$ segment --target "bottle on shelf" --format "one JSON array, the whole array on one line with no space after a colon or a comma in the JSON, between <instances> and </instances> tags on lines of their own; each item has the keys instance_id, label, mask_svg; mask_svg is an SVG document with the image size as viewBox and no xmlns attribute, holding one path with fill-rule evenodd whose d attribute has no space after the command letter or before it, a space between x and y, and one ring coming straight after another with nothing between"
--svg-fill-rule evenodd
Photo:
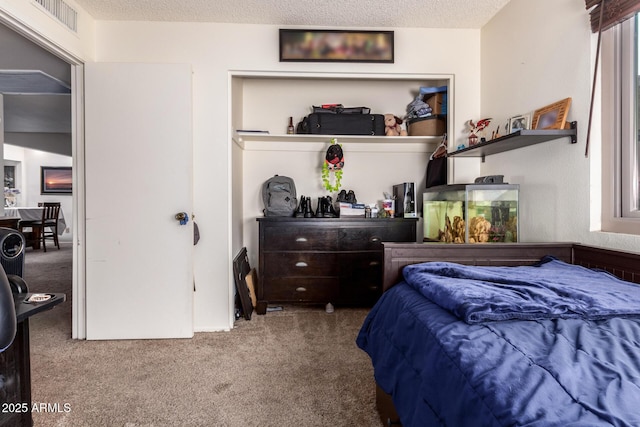
<instances>
[{"instance_id":1,"label":"bottle on shelf","mask_svg":"<svg viewBox=\"0 0 640 427\"><path fill-rule=\"evenodd\" d=\"M289 117L289 124L287 130L287 134L294 134L295 129L293 123L293 118L291 117Z\"/></svg>"}]
</instances>

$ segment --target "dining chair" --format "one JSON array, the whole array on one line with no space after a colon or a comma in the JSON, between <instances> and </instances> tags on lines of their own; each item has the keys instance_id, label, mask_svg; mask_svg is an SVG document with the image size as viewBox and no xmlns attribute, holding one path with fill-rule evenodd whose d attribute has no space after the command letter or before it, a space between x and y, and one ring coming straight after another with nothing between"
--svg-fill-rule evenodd
<instances>
[{"instance_id":1,"label":"dining chair","mask_svg":"<svg viewBox=\"0 0 640 427\"><path fill-rule=\"evenodd\" d=\"M43 207L42 222L42 235L41 233L43 248L46 253L46 239L52 239L56 247L60 249L58 237L58 222L61 206L61 202L39 202L37 205Z\"/></svg>"},{"instance_id":2,"label":"dining chair","mask_svg":"<svg viewBox=\"0 0 640 427\"><path fill-rule=\"evenodd\" d=\"M61 207L60 202L39 202L38 206L43 208L42 211L42 215L40 220L27 221L20 221L19 227L21 232L23 232L23 228L31 227L32 231L32 238L35 242L42 241L42 245L45 252L47 251L46 244L46 239L52 239L56 247L60 249L58 237L58 220Z\"/></svg>"}]
</instances>

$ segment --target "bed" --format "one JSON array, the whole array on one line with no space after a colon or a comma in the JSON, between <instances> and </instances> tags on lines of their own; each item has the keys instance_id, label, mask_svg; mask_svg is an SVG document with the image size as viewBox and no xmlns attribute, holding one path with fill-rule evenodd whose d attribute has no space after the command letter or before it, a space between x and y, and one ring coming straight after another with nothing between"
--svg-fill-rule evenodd
<instances>
[{"instance_id":1,"label":"bed","mask_svg":"<svg viewBox=\"0 0 640 427\"><path fill-rule=\"evenodd\" d=\"M640 426L640 293L640 255L568 243L463 245L384 243L384 293L368 315L357 338L357 345L371 356L377 386L376 401L384 425L473 427L526 425L535 426Z\"/></svg>"}]
</instances>

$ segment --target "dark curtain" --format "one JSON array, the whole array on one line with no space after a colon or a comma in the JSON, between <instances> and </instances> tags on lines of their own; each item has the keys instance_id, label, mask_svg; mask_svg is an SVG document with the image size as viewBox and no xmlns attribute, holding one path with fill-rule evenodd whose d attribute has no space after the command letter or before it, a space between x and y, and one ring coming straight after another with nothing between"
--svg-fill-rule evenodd
<instances>
[{"instance_id":1,"label":"dark curtain","mask_svg":"<svg viewBox=\"0 0 640 427\"><path fill-rule=\"evenodd\" d=\"M640 0L585 0L586 9L590 11L590 19L592 32L597 33L600 29L600 18L602 13L602 31L603 31L631 17L635 14L640 11ZM604 4L604 8L601 10L601 4Z\"/></svg>"}]
</instances>

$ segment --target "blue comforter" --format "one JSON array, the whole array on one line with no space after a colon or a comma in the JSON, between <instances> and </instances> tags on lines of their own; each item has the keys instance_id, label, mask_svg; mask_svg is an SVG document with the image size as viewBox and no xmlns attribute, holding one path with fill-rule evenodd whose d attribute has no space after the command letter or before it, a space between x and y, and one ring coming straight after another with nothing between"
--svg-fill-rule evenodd
<instances>
[{"instance_id":1,"label":"blue comforter","mask_svg":"<svg viewBox=\"0 0 640 427\"><path fill-rule=\"evenodd\" d=\"M570 310L560 306L560 316L544 314L542 319L490 321L468 324L450 309L441 307L405 281L386 291L366 318L356 342L372 359L376 381L385 392L391 394L404 426L440 426L463 427L500 426L640 426L640 319L628 311L621 318L609 312L594 320L574 314L579 306L589 315L588 306L570 304ZM556 274L570 279L571 273L565 267L576 268L575 274L591 276L583 268L565 265L559 267L565 272ZM637 298L640 288L630 284L631 297ZM538 267L555 269L558 264L545 262ZM527 302L531 298L528 290L521 295ZM613 278L605 273L597 273L608 281ZM562 298L568 298L560 289L556 289ZM414 274L425 265L415 267ZM492 306L488 312L493 313L497 308ZM476 295L478 303L482 301L481 295Z\"/></svg>"},{"instance_id":2,"label":"blue comforter","mask_svg":"<svg viewBox=\"0 0 640 427\"><path fill-rule=\"evenodd\" d=\"M581 318L594 320L623 316L640 316L640 286L623 281L607 273L565 263L552 257L545 257L538 265L515 267L476 267L444 262L435 262L411 265L403 269L405 281L425 296L469 323L514 319L532 320L550 318Z\"/></svg>"}]
</instances>

